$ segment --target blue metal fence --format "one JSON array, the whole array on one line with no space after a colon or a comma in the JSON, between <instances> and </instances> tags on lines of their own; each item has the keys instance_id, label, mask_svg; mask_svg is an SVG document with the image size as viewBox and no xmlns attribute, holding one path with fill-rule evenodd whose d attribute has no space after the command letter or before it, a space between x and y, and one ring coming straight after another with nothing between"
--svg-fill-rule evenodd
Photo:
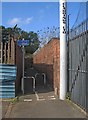
<instances>
[{"instance_id":1,"label":"blue metal fence","mask_svg":"<svg viewBox=\"0 0 88 120\"><path fill-rule=\"evenodd\" d=\"M1 64L0 65L0 98L14 98L15 96L15 87L16 73L17 69L15 65Z\"/></svg>"}]
</instances>

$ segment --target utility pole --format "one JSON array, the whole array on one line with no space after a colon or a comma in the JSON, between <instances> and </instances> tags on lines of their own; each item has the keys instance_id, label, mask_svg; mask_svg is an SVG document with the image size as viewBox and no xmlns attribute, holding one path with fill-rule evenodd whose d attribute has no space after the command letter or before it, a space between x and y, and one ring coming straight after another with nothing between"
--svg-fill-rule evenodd
<instances>
[{"instance_id":1,"label":"utility pole","mask_svg":"<svg viewBox=\"0 0 88 120\"><path fill-rule=\"evenodd\" d=\"M67 88L67 6L66 2L67 4L66 0L60 0L60 98L61 100L65 100L66 96Z\"/></svg>"}]
</instances>

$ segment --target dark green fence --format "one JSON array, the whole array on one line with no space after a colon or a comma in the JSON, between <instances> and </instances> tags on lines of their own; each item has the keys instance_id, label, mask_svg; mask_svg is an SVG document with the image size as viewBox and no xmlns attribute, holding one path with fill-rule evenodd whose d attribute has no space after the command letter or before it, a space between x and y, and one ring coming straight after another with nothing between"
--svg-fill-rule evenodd
<instances>
[{"instance_id":1,"label":"dark green fence","mask_svg":"<svg viewBox=\"0 0 88 120\"><path fill-rule=\"evenodd\" d=\"M71 94L71 100L77 104L82 108L88 111L88 28L87 30L88 26L88 19L87 19L78 26L71 31L70 34L69 39L70 37L69 44L69 91Z\"/></svg>"}]
</instances>

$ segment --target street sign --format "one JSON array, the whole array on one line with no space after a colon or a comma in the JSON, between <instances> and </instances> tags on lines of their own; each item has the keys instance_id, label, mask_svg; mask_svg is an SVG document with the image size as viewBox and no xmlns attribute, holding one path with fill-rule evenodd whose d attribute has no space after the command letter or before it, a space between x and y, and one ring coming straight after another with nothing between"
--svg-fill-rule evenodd
<instances>
[{"instance_id":1,"label":"street sign","mask_svg":"<svg viewBox=\"0 0 88 120\"><path fill-rule=\"evenodd\" d=\"M18 40L17 43L19 46L28 46L29 44L29 40Z\"/></svg>"},{"instance_id":2,"label":"street sign","mask_svg":"<svg viewBox=\"0 0 88 120\"><path fill-rule=\"evenodd\" d=\"M23 71L22 84L22 89L24 95L24 58L25 54L24 50L24 46L28 46L29 44L29 40L24 40L24 37L23 40L18 40L17 43L20 47L21 45L23 49L22 48L23 54Z\"/></svg>"}]
</instances>

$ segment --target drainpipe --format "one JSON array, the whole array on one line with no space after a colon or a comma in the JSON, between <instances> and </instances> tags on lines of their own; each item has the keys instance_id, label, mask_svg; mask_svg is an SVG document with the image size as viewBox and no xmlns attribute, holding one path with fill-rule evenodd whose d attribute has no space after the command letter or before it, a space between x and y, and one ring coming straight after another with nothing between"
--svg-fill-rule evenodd
<instances>
[{"instance_id":1,"label":"drainpipe","mask_svg":"<svg viewBox=\"0 0 88 120\"><path fill-rule=\"evenodd\" d=\"M67 40L66 42L67 37L66 33L67 31L67 27L66 29L67 25L66 26L67 22L67 16L66 11L67 13L67 8L66 4L67 4L66 0L60 0L60 98L61 100L65 100L66 96L67 88L67 42L66 44Z\"/></svg>"}]
</instances>

